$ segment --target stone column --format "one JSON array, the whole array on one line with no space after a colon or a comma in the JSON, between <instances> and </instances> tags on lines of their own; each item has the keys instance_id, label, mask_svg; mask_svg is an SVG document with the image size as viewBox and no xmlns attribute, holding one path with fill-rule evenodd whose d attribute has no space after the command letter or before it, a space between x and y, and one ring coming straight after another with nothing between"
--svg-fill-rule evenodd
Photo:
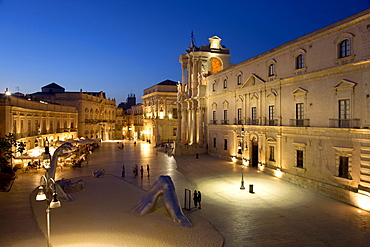
<instances>
[{"instance_id":1,"label":"stone column","mask_svg":"<svg viewBox=\"0 0 370 247\"><path fill-rule=\"evenodd\" d=\"M193 113L192 115L193 110L191 104L189 104L188 111L188 122L187 120L188 128L188 142L186 143L191 144L192 144L193 138L193 126L192 122L193 123L192 119Z\"/></svg>"},{"instance_id":2,"label":"stone column","mask_svg":"<svg viewBox=\"0 0 370 247\"><path fill-rule=\"evenodd\" d=\"M198 111L195 103L194 102L193 109L193 113L192 111L193 117L192 121L193 127L193 135L192 144L197 143L198 137L198 122L197 113Z\"/></svg>"},{"instance_id":3,"label":"stone column","mask_svg":"<svg viewBox=\"0 0 370 247\"><path fill-rule=\"evenodd\" d=\"M178 111L177 119L178 117L177 122L177 126L176 141L177 143L181 143L182 139L181 135L182 131L181 132L182 126L182 112L181 108L182 110L181 104L178 104L178 108L177 113Z\"/></svg>"},{"instance_id":4,"label":"stone column","mask_svg":"<svg viewBox=\"0 0 370 247\"><path fill-rule=\"evenodd\" d=\"M281 134L277 134L277 139L276 150L277 148L275 155L276 153L276 159L277 163L276 166L280 168L282 168L282 136Z\"/></svg>"}]
</instances>

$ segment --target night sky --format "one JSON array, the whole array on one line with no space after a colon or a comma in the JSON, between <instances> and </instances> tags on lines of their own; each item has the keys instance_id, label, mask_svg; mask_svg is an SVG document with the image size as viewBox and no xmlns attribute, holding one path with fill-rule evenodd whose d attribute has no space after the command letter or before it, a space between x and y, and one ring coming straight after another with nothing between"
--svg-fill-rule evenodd
<instances>
[{"instance_id":1,"label":"night sky","mask_svg":"<svg viewBox=\"0 0 370 247\"><path fill-rule=\"evenodd\" d=\"M362 11L370 7L370 0L315 0L299 1L287 0L279 1L263 0L215 1L190 0L184 1L170 0L13 0L0 0L0 90L7 88L13 93L19 91L26 94L40 91L41 87L53 82L63 86L68 91L105 91L107 97L116 99L117 103L125 101L129 93L134 93L140 103L143 90L167 79L178 81L182 79L179 58L190 44L192 30L194 34L197 46L208 45L208 38L216 35L223 39L221 43L230 49L232 63L238 63L292 40Z\"/></svg>"}]
</instances>

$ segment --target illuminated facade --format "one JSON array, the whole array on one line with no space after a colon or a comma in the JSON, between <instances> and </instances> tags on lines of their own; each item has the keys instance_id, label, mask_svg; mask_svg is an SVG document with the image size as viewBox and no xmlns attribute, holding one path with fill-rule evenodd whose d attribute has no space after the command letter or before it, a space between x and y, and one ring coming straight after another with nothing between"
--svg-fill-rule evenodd
<instances>
[{"instance_id":1,"label":"illuminated facade","mask_svg":"<svg viewBox=\"0 0 370 247\"><path fill-rule=\"evenodd\" d=\"M197 47L192 43L185 54L180 55L180 62L182 66L182 83L178 85L178 113L179 117L178 126L178 133L176 143L175 153L178 155L197 153L203 153L207 152L207 136L207 126L206 122L207 118L208 103L207 96L207 77L227 68L231 65L229 61L230 54L228 49L221 45L221 39L216 36L209 39L209 45Z\"/></svg>"},{"instance_id":2,"label":"illuminated facade","mask_svg":"<svg viewBox=\"0 0 370 247\"><path fill-rule=\"evenodd\" d=\"M98 139L107 140L118 138L120 140L121 136L116 137L115 125L116 113L116 104L115 100L107 99L104 92L81 92L65 92L64 88L54 83L48 85L43 87L41 92L35 93L30 95L31 98L48 102L55 103L67 106L71 106L76 108L78 112L78 137L94 138Z\"/></svg>"},{"instance_id":3,"label":"illuminated facade","mask_svg":"<svg viewBox=\"0 0 370 247\"><path fill-rule=\"evenodd\" d=\"M180 133L175 151L178 155L204 151L229 160L233 159L304 187L334 198L370 210L370 64L370 9L358 14L284 44L262 54L235 65L230 65L228 53L222 53L222 47L213 36L210 41L210 51L201 51L201 48L193 47L180 57L183 73L182 83L178 95ZM212 51L212 44L218 49ZM218 62L212 61L218 56Z\"/></svg>"},{"instance_id":4,"label":"illuminated facade","mask_svg":"<svg viewBox=\"0 0 370 247\"><path fill-rule=\"evenodd\" d=\"M43 148L46 144L52 146L56 141L61 140L72 139L77 137L78 119L78 114L75 107L65 106L53 104L42 103L28 100L9 95L0 94L0 135L2 136L13 133L18 141L24 142L26 145L26 151L38 146Z\"/></svg>"},{"instance_id":5,"label":"illuminated facade","mask_svg":"<svg viewBox=\"0 0 370 247\"><path fill-rule=\"evenodd\" d=\"M166 80L144 90L144 95L142 96L143 102L143 117L142 122L143 124L142 139L158 145L163 142L172 142L176 138L177 128L177 106L176 102L177 98L177 83L170 80Z\"/></svg>"}]
</instances>

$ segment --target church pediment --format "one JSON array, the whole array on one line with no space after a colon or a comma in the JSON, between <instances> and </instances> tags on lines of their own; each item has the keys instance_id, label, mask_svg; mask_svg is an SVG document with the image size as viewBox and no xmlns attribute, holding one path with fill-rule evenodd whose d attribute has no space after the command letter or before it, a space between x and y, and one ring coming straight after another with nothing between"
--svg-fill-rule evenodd
<instances>
[{"instance_id":1,"label":"church pediment","mask_svg":"<svg viewBox=\"0 0 370 247\"><path fill-rule=\"evenodd\" d=\"M255 74L253 72L245 82L242 87L243 88L247 87L248 86L252 86L265 83L266 82Z\"/></svg>"}]
</instances>

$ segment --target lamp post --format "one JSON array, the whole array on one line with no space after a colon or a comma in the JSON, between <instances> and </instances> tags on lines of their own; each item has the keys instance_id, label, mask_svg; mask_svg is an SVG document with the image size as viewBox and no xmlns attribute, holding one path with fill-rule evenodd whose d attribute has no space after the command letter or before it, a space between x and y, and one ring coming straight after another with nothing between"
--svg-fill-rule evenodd
<instances>
[{"instance_id":1,"label":"lamp post","mask_svg":"<svg viewBox=\"0 0 370 247\"><path fill-rule=\"evenodd\" d=\"M245 189L244 182L244 169L245 163L244 156L244 128L241 129L240 137L242 138L241 141L241 145L237 148L239 149L238 152L240 152L242 155L242 173L241 184L240 189L243 190ZM246 150L247 150L247 146L245 149Z\"/></svg>"},{"instance_id":2,"label":"lamp post","mask_svg":"<svg viewBox=\"0 0 370 247\"><path fill-rule=\"evenodd\" d=\"M57 197L56 189L55 186L55 182L53 178L48 177L48 173L46 171L46 175L41 176L39 190L37 194L36 199L38 201L46 201L46 210L47 232L47 247L51 246L50 243L50 208L57 208L61 206L61 204Z\"/></svg>"},{"instance_id":3,"label":"lamp post","mask_svg":"<svg viewBox=\"0 0 370 247\"><path fill-rule=\"evenodd\" d=\"M242 168L242 176L240 189L243 190L245 189L244 184L243 170L244 168L244 163L243 161Z\"/></svg>"}]
</instances>

